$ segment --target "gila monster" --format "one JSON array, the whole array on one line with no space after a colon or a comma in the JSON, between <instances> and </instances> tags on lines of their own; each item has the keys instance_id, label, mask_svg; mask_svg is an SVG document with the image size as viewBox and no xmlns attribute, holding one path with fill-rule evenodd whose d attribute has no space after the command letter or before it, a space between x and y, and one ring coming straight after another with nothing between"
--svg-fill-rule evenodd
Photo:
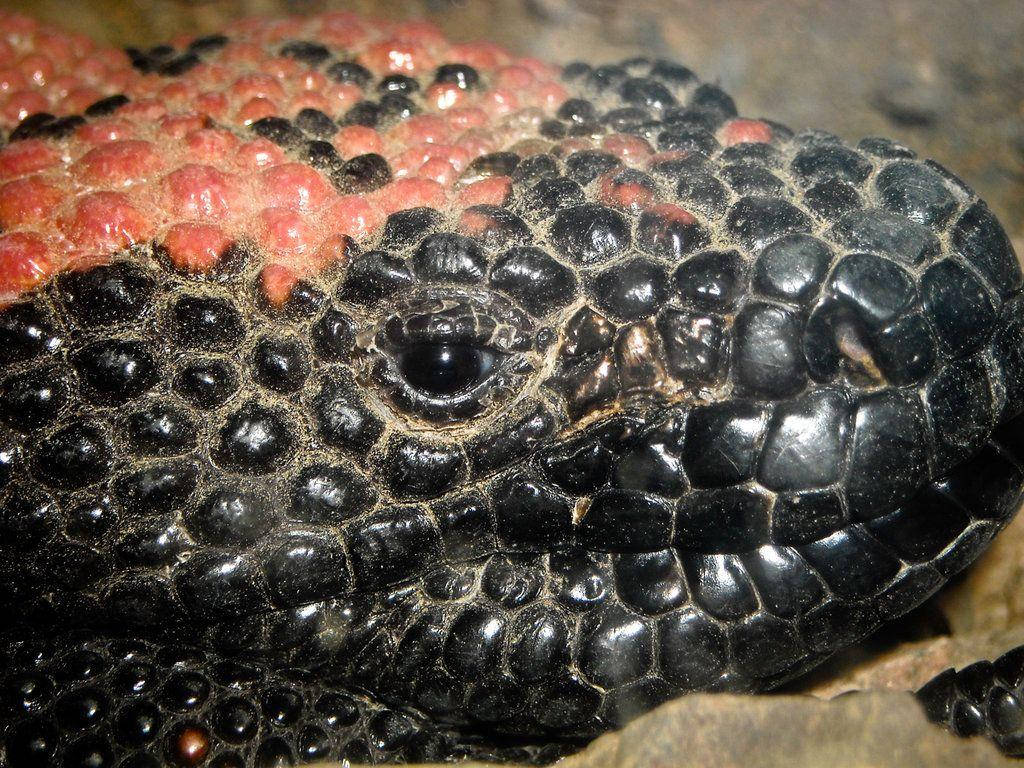
<instances>
[{"instance_id":1,"label":"gila monster","mask_svg":"<svg viewBox=\"0 0 1024 768\"><path fill-rule=\"evenodd\" d=\"M486 759L547 763L657 704L691 691L767 691L923 602L978 555L1018 509L1024 484L1024 304L1021 269L1008 238L987 205L955 174L890 139L868 137L854 146L824 131L794 132L771 120L740 118L730 95L676 62L636 58L609 65L551 65L483 43L451 44L430 24L365 20L348 14L238 21L222 33L145 49L115 50L0 12L0 603L3 608L0 766L245 767L345 758L355 762ZM930 717L962 735L988 733L1008 754L1024 754L1024 649L936 678L919 693Z\"/></svg>"}]
</instances>

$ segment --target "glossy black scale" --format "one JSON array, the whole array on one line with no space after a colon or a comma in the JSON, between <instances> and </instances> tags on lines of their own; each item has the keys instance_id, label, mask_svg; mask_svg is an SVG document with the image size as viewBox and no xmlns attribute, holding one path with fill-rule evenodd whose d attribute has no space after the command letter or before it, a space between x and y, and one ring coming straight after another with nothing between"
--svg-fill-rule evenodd
<instances>
[{"instance_id":1,"label":"glossy black scale","mask_svg":"<svg viewBox=\"0 0 1024 768\"><path fill-rule=\"evenodd\" d=\"M512 179L514 183L525 186L537 183L541 179L559 176L559 165L556 159L550 154L536 154L522 159L512 173Z\"/></svg>"},{"instance_id":2,"label":"glossy black scale","mask_svg":"<svg viewBox=\"0 0 1024 768\"><path fill-rule=\"evenodd\" d=\"M677 290L684 302L699 309L720 311L726 311L731 308L745 289L745 269L742 258L736 250L727 251L704 251L686 260L678 267L673 275Z\"/></svg>"},{"instance_id":3,"label":"glossy black scale","mask_svg":"<svg viewBox=\"0 0 1024 768\"><path fill-rule=\"evenodd\" d=\"M533 232L523 219L507 208L496 205L481 204L467 208L464 214L464 220L470 222L473 238L483 246L486 253L493 254L512 247L530 244L534 239Z\"/></svg>"},{"instance_id":4,"label":"glossy black scale","mask_svg":"<svg viewBox=\"0 0 1024 768\"><path fill-rule=\"evenodd\" d=\"M654 497L636 490L606 489L595 494L583 522L577 529L577 535L584 546L597 551L648 551L660 548L670 539L674 516L671 505Z\"/></svg>"},{"instance_id":5,"label":"glossy black scale","mask_svg":"<svg viewBox=\"0 0 1024 768\"><path fill-rule=\"evenodd\" d=\"M461 449L455 445L409 437L390 440L381 462L381 479L397 498L425 498L438 496L455 486L465 471L466 459ZM437 384L439 380L435 378L430 383ZM451 381L443 380L446 385Z\"/></svg>"},{"instance_id":6,"label":"glossy black scale","mask_svg":"<svg viewBox=\"0 0 1024 768\"><path fill-rule=\"evenodd\" d=\"M379 108L383 116L387 118L402 120L407 118L419 112L419 108L413 100L401 93L389 92L381 96L379 100Z\"/></svg>"},{"instance_id":7,"label":"glossy black scale","mask_svg":"<svg viewBox=\"0 0 1024 768\"><path fill-rule=\"evenodd\" d=\"M251 557L229 554L204 553L191 557L175 572L174 587L189 614L203 621L226 620L254 613L266 612L269 608L269 601L261 589L259 572Z\"/></svg>"},{"instance_id":8,"label":"glossy black scale","mask_svg":"<svg viewBox=\"0 0 1024 768\"><path fill-rule=\"evenodd\" d=\"M194 536L217 546L226 546L252 543L262 537L273 526L277 512L268 499L252 492L240 489L227 488L212 493L200 502L187 515L186 524Z\"/></svg>"},{"instance_id":9,"label":"glossy black scale","mask_svg":"<svg viewBox=\"0 0 1024 768\"><path fill-rule=\"evenodd\" d=\"M310 522L340 521L359 513L372 505L375 494L368 481L347 467L318 464L303 469L294 480L290 514L297 519Z\"/></svg>"},{"instance_id":10,"label":"glossy black scale","mask_svg":"<svg viewBox=\"0 0 1024 768\"><path fill-rule=\"evenodd\" d=\"M367 153L350 158L331 175L332 180L341 192L348 194L370 192L386 185L392 178L391 169L385 158L376 153Z\"/></svg>"},{"instance_id":11,"label":"glossy black scale","mask_svg":"<svg viewBox=\"0 0 1024 768\"><path fill-rule=\"evenodd\" d=\"M726 668L728 648L725 634L715 621L693 609L683 609L667 615L658 621L660 643L659 654L659 664L667 680L690 689L699 689L711 685Z\"/></svg>"},{"instance_id":12,"label":"glossy black scale","mask_svg":"<svg viewBox=\"0 0 1024 768\"><path fill-rule=\"evenodd\" d=\"M773 539L780 544L800 544L818 540L839 528L849 520L837 492L831 489L817 489L779 495L772 509L771 530Z\"/></svg>"},{"instance_id":13,"label":"glossy black scale","mask_svg":"<svg viewBox=\"0 0 1024 768\"><path fill-rule=\"evenodd\" d=\"M167 522L166 518L149 516L140 520L118 537L114 548L120 560L126 564L156 567L169 566L188 551L189 545L186 531L179 525Z\"/></svg>"},{"instance_id":14,"label":"glossy black scale","mask_svg":"<svg viewBox=\"0 0 1024 768\"><path fill-rule=\"evenodd\" d=\"M590 101L583 99L568 99L557 109L556 116L561 120L574 123L591 123L595 121L597 117L597 113L594 106Z\"/></svg>"},{"instance_id":15,"label":"glossy black scale","mask_svg":"<svg viewBox=\"0 0 1024 768\"><path fill-rule=\"evenodd\" d=\"M729 165L722 168L721 173L722 177L731 188L739 195L754 195L779 196L783 194L785 186L781 179L765 169L754 165L745 164Z\"/></svg>"},{"instance_id":16,"label":"glossy black scale","mask_svg":"<svg viewBox=\"0 0 1024 768\"><path fill-rule=\"evenodd\" d=\"M638 679L648 670L653 661L653 650L652 631L649 625L641 619L620 608L607 608L588 616L581 634L580 669L587 678L602 686L613 687Z\"/></svg>"},{"instance_id":17,"label":"glossy black scale","mask_svg":"<svg viewBox=\"0 0 1024 768\"><path fill-rule=\"evenodd\" d=\"M459 560L467 559L493 550L493 520L487 500L478 494L456 498L434 504L430 509L438 522L443 549L449 557Z\"/></svg>"},{"instance_id":18,"label":"glossy black scale","mask_svg":"<svg viewBox=\"0 0 1024 768\"><path fill-rule=\"evenodd\" d=\"M539 126L539 132L542 137L552 140L556 140L564 138L568 132L566 124L557 120L546 120Z\"/></svg>"},{"instance_id":19,"label":"glossy black scale","mask_svg":"<svg viewBox=\"0 0 1024 768\"><path fill-rule=\"evenodd\" d=\"M677 261L687 254L707 244L709 238L706 229L694 217L683 210L649 209L642 213L638 225L637 244L648 254Z\"/></svg>"},{"instance_id":20,"label":"glossy black scale","mask_svg":"<svg viewBox=\"0 0 1024 768\"><path fill-rule=\"evenodd\" d=\"M677 182L676 191L676 197L685 206L693 206L697 211L715 218L725 212L728 193L724 185L714 176L709 173L701 171L693 171L681 176Z\"/></svg>"},{"instance_id":21,"label":"glossy black scale","mask_svg":"<svg viewBox=\"0 0 1024 768\"><path fill-rule=\"evenodd\" d=\"M538 596L543 585L542 572L527 560L519 564L503 557L497 556L490 559L482 574L481 588L489 597L507 608L515 608L531 602Z\"/></svg>"},{"instance_id":22,"label":"glossy black scale","mask_svg":"<svg viewBox=\"0 0 1024 768\"><path fill-rule=\"evenodd\" d=\"M804 195L804 202L813 213L826 220L832 220L849 211L863 207L864 200L853 185L834 178L830 178L817 183L806 191Z\"/></svg>"},{"instance_id":23,"label":"glossy black scale","mask_svg":"<svg viewBox=\"0 0 1024 768\"><path fill-rule=\"evenodd\" d=\"M662 265L640 258L636 258L622 262L609 268L598 275L593 286L598 305L612 316L627 320L633 320L654 314L664 302L667 295L668 277Z\"/></svg>"},{"instance_id":24,"label":"glossy black scale","mask_svg":"<svg viewBox=\"0 0 1024 768\"><path fill-rule=\"evenodd\" d=\"M878 512L891 509L900 501L908 498L914 488L919 487L926 469L926 454L922 441L924 433L924 415L918 402L897 392L883 392L862 397L856 411L847 484L847 498L866 517L873 517Z\"/></svg>"},{"instance_id":25,"label":"glossy black scale","mask_svg":"<svg viewBox=\"0 0 1024 768\"><path fill-rule=\"evenodd\" d=\"M113 450L104 431L94 423L87 421L76 421L60 429L42 441L36 449L35 468L43 482L58 488L68 489L82 487L97 481L105 476L112 462Z\"/></svg>"},{"instance_id":26,"label":"glossy black scale","mask_svg":"<svg viewBox=\"0 0 1024 768\"><path fill-rule=\"evenodd\" d=\"M191 462L180 460L156 464L144 469L136 470L120 477L114 483L118 497L125 508L135 514L143 514L174 509L190 496L198 479L198 470Z\"/></svg>"},{"instance_id":27,"label":"glossy black scale","mask_svg":"<svg viewBox=\"0 0 1024 768\"><path fill-rule=\"evenodd\" d=\"M340 61L332 64L325 70L325 74L336 82L343 83L348 83L363 86L372 78L372 74L366 68L354 61Z\"/></svg>"},{"instance_id":28,"label":"glossy black scale","mask_svg":"<svg viewBox=\"0 0 1024 768\"><path fill-rule=\"evenodd\" d=\"M87 117L97 117L109 115L125 104L129 102L128 97L123 94L117 94L99 99L91 104L85 109L83 114Z\"/></svg>"},{"instance_id":29,"label":"glossy black scale","mask_svg":"<svg viewBox=\"0 0 1024 768\"><path fill-rule=\"evenodd\" d=\"M53 709L59 726L68 730L77 731L86 729L105 719L112 704L102 691L96 688L86 686L72 691L58 698Z\"/></svg>"},{"instance_id":30,"label":"glossy black scale","mask_svg":"<svg viewBox=\"0 0 1024 768\"><path fill-rule=\"evenodd\" d=\"M320 382L311 404L311 415L320 436L326 444L347 451L362 455L377 441L384 429L381 419L368 409L350 382L328 378Z\"/></svg>"},{"instance_id":31,"label":"glossy black scale","mask_svg":"<svg viewBox=\"0 0 1024 768\"><path fill-rule=\"evenodd\" d=\"M236 344L241 338L244 331L243 320L237 308L229 300L210 296L185 296L175 302L172 310L173 328L183 344L201 349L226 347Z\"/></svg>"},{"instance_id":32,"label":"glossy black scale","mask_svg":"<svg viewBox=\"0 0 1024 768\"><path fill-rule=\"evenodd\" d=\"M292 392L301 387L309 372L308 352L302 342L293 337L264 337L258 341L253 350L252 363L254 377L257 382L277 392Z\"/></svg>"},{"instance_id":33,"label":"glossy black scale","mask_svg":"<svg viewBox=\"0 0 1024 768\"><path fill-rule=\"evenodd\" d=\"M713 315L667 308L658 313L656 326L664 342L667 368L675 375L685 382L710 384L720 378L727 358L727 338L722 318Z\"/></svg>"},{"instance_id":34,"label":"glossy black scale","mask_svg":"<svg viewBox=\"0 0 1024 768\"><path fill-rule=\"evenodd\" d=\"M370 101L360 101L350 108L339 120L341 125L356 125L373 128L382 120L382 109L377 103Z\"/></svg>"},{"instance_id":35,"label":"glossy black scale","mask_svg":"<svg viewBox=\"0 0 1024 768\"><path fill-rule=\"evenodd\" d=\"M59 508L51 496L41 493L34 493L27 489L16 489L7 500L7 511L3 524L4 534L11 538L17 548L30 548L38 544L53 532L59 512Z\"/></svg>"},{"instance_id":36,"label":"glossy black scale","mask_svg":"<svg viewBox=\"0 0 1024 768\"><path fill-rule=\"evenodd\" d=\"M449 282L464 285L482 281L486 269L480 246L469 237L452 233L438 233L424 238L412 255L411 261L414 272L419 279L426 282Z\"/></svg>"},{"instance_id":37,"label":"glossy black scale","mask_svg":"<svg viewBox=\"0 0 1024 768\"><path fill-rule=\"evenodd\" d=\"M577 612L585 612L609 602L613 595L611 576L607 566L608 555L592 553L576 548L569 548L552 554L548 558L549 566L556 575L552 587L559 604L570 610Z\"/></svg>"},{"instance_id":38,"label":"glossy black scale","mask_svg":"<svg viewBox=\"0 0 1024 768\"><path fill-rule=\"evenodd\" d=\"M73 115L59 118L47 112L39 112L28 115L10 132L9 141L16 141L34 138L46 139L44 138L59 139L68 135L85 121L81 116Z\"/></svg>"},{"instance_id":39,"label":"glossy black scale","mask_svg":"<svg viewBox=\"0 0 1024 768\"><path fill-rule=\"evenodd\" d=\"M667 549L656 550L646 552L617 554L614 559L616 586L624 602L647 615L657 615L682 605L688 600L689 595L682 569L675 551Z\"/></svg>"},{"instance_id":40,"label":"glossy black scale","mask_svg":"<svg viewBox=\"0 0 1024 768\"><path fill-rule=\"evenodd\" d=\"M105 325L136 320L147 310L156 287L154 278L138 265L126 261L108 265L102 265L83 272L72 272L62 276L58 281L58 288L61 299L78 323L88 326Z\"/></svg>"},{"instance_id":41,"label":"glossy black scale","mask_svg":"<svg viewBox=\"0 0 1024 768\"><path fill-rule=\"evenodd\" d=\"M565 161L565 165L568 176L583 186L588 184L600 176L621 166L621 161L613 154L597 150L581 150L570 155Z\"/></svg>"},{"instance_id":42,"label":"glossy black scale","mask_svg":"<svg viewBox=\"0 0 1024 768\"><path fill-rule=\"evenodd\" d=\"M65 379L59 372L52 369L37 368L13 376L0 383L0 418L10 426L25 431L36 429L56 419L69 399L69 388Z\"/></svg>"},{"instance_id":43,"label":"glossy black scale","mask_svg":"<svg viewBox=\"0 0 1024 768\"><path fill-rule=\"evenodd\" d=\"M437 229L442 221L442 216L438 211L425 207L416 207L391 214L385 222L381 237L380 247L386 249L402 249L417 243L424 237Z\"/></svg>"},{"instance_id":44,"label":"glossy black scale","mask_svg":"<svg viewBox=\"0 0 1024 768\"><path fill-rule=\"evenodd\" d=\"M295 116L295 123L297 127L310 136L318 138L330 138L337 132L337 125L329 116L319 110L311 108L304 108Z\"/></svg>"},{"instance_id":45,"label":"glossy black scale","mask_svg":"<svg viewBox=\"0 0 1024 768\"><path fill-rule=\"evenodd\" d=\"M141 701L127 704L120 709L116 717L114 731L119 742L130 747L141 747L153 741L159 733L162 725L163 716L158 707L147 701Z\"/></svg>"},{"instance_id":46,"label":"glossy black scale","mask_svg":"<svg viewBox=\"0 0 1024 768\"><path fill-rule=\"evenodd\" d=\"M272 116L258 119L250 125L250 129L257 135L284 147L298 146L305 138L304 134L288 120L281 117Z\"/></svg>"},{"instance_id":47,"label":"glossy black scale","mask_svg":"<svg viewBox=\"0 0 1024 768\"><path fill-rule=\"evenodd\" d=\"M295 442L289 423L282 413L250 402L228 417L220 429L220 437L214 457L225 466L245 472L266 472L290 452Z\"/></svg>"},{"instance_id":48,"label":"glossy black scale","mask_svg":"<svg viewBox=\"0 0 1024 768\"><path fill-rule=\"evenodd\" d=\"M362 303L371 303L386 299L413 285L414 278L408 265L402 260L384 251L371 251L355 257L350 265L345 279L339 289L339 298Z\"/></svg>"},{"instance_id":49,"label":"glossy black scale","mask_svg":"<svg viewBox=\"0 0 1024 768\"><path fill-rule=\"evenodd\" d=\"M956 207L957 201L937 172L922 164L907 162L897 162L887 166L880 171L875 183L886 208L919 223L935 226L943 223L952 213Z\"/></svg>"},{"instance_id":50,"label":"glossy black scale","mask_svg":"<svg viewBox=\"0 0 1024 768\"><path fill-rule=\"evenodd\" d=\"M755 289L767 296L797 303L805 303L814 296L820 286L831 263L833 256L827 244L809 235L796 234L779 239L763 250L759 256L754 268L752 281Z\"/></svg>"},{"instance_id":51,"label":"glossy black scale","mask_svg":"<svg viewBox=\"0 0 1024 768\"><path fill-rule=\"evenodd\" d=\"M722 120L736 116L737 112L735 104L731 96L717 86L705 83L700 85L693 91L687 106L692 109L712 114L718 119Z\"/></svg>"},{"instance_id":52,"label":"glossy black scale","mask_svg":"<svg viewBox=\"0 0 1024 768\"><path fill-rule=\"evenodd\" d=\"M555 611L545 606L536 606L519 613L510 628L510 636L513 644L509 654L509 664L513 677L524 682L533 682L552 677L568 662L568 629L564 618Z\"/></svg>"},{"instance_id":53,"label":"glossy black scale","mask_svg":"<svg viewBox=\"0 0 1024 768\"><path fill-rule=\"evenodd\" d=\"M747 304L736 318L735 330L737 343L733 353L736 381L753 393L775 397L783 397L798 393L807 379L807 364L802 351L800 334L804 323L802 316L795 311L772 305L752 302Z\"/></svg>"},{"instance_id":54,"label":"glossy black scale","mask_svg":"<svg viewBox=\"0 0 1024 768\"><path fill-rule=\"evenodd\" d=\"M497 484L492 491L498 539L514 551L546 551L568 540L570 533L570 508L567 500L554 489L525 475L512 475Z\"/></svg>"},{"instance_id":55,"label":"glossy black scale","mask_svg":"<svg viewBox=\"0 0 1024 768\"><path fill-rule=\"evenodd\" d=\"M225 402L237 389L240 383L238 374L234 368L227 360L217 359L201 359L186 363L180 368L173 381L174 389L184 398L195 406L206 408L218 406Z\"/></svg>"},{"instance_id":56,"label":"glossy black scale","mask_svg":"<svg viewBox=\"0 0 1024 768\"><path fill-rule=\"evenodd\" d=\"M663 110L676 104L676 99L669 88L654 78L638 78L629 78L621 84L619 91L625 103L649 108L655 110Z\"/></svg>"},{"instance_id":57,"label":"glossy black scale","mask_svg":"<svg viewBox=\"0 0 1024 768\"><path fill-rule=\"evenodd\" d=\"M141 454L167 456L183 453L194 446L197 436L197 428L191 416L182 411L167 405L155 404L130 413L124 421L123 431L130 445Z\"/></svg>"},{"instance_id":58,"label":"glossy black scale","mask_svg":"<svg viewBox=\"0 0 1024 768\"><path fill-rule=\"evenodd\" d=\"M952 260L943 260L932 265L922 278L922 301L928 317L944 346L957 356L974 350L984 341L991 329L995 319L995 307L987 289L977 277L961 264Z\"/></svg>"},{"instance_id":59,"label":"glossy black scale","mask_svg":"<svg viewBox=\"0 0 1024 768\"><path fill-rule=\"evenodd\" d=\"M809 232L812 228L811 219L801 210L784 199L761 196L747 196L736 202L732 207L726 217L726 226L735 238L751 250L757 250L782 236L797 232Z\"/></svg>"},{"instance_id":60,"label":"glossy black scale","mask_svg":"<svg viewBox=\"0 0 1024 768\"><path fill-rule=\"evenodd\" d=\"M909 265L916 265L938 254L941 246L935 234L926 227L893 213L876 209L852 210L844 215L831 227L830 238L849 249L883 254Z\"/></svg>"},{"instance_id":61,"label":"glossy black scale","mask_svg":"<svg viewBox=\"0 0 1024 768\"><path fill-rule=\"evenodd\" d=\"M491 670L500 652L500 647L506 631L506 620L496 611L475 606L469 606L460 613L453 623L444 646L444 657L447 667L460 679L470 681Z\"/></svg>"},{"instance_id":62,"label":"glossy black scale","mask_svg":"<svg viewBox=\"0 0 1024 768\"><path fill-rule=\"evenodd\" d=\"M375 589L406 579L410 574L419 573L435 561L440 547L439 536L431 521L422 513L413 508L396 507L382 510L362 518L359 524L349 528L348 550L351 554L352 566L357 584L365 588Z\"/></svg>"},{"instance_id":63,"label":"glossy black scale","mask_svg":"<svg viewBox=\"0 0 1024 768\"><path fill-rule=\"evenodd\" d=\"M544 217L551 217L568 206L578 205L584 203L585 197L582 187L575 181L566 177L554 175L541 178L529 189L524 193L523 204L528 212Z\"/></svg>"},{"instance_id":64,"label":"glossy black scale","mask_svg":"<svg viewBox=\"0 0 1024 768\"><path fill-rule=\"evenodd\" d=\"M472 89L478 85L480 78L479 74L476 69L467 64L457 63L442 64L435 72L435 82L440 83L449 83L454 84L462 89Z\"/></svg>"},{"instance_id":65,"label":"glossy black scale","mask_svg":"<svg viewBox=\"0 0 1024 768\"><path fill-rule=\"evenodd\" d=\"M871 163L852 149L830 143L824 145L808 147L797 153L791 165L792 169L805 184L829 178L836 178L856 184L865 180L872 170Z\"/></svg>"},{"instance_id":66,"label":"glossy black scale","mask_svg":"<svg viewBox=\"0 0 1024 768\"><path fill-rule=\"evenodd\" d=\"M213 716L213 723L215 733L229 743L243 743L250 740L257 732L259 727L259 713L257 707L242 697L232 697L218 703Z\"/></svg>"},{"instance_id":67,"label":"glossy black scale","mask_svg":"<svg viewBox=\"0 0 1024 768\"><path fill-rule=\"evenodd\" d=\"M984 202L976 202L958 218L951 232L954 250L982 273L1004 298L1019 290L1024 282L1024 275L1006 233Z\"/></svg>"},{"instance_id":68,"label":"glossy black scale","mask_svg":"<svg viewBox=\"0 0 1024 768\"><path fill-rule=\"evenodd\" d=\"M328 141L320 139L312 139L306 143L301 155L302 160L314 168L330 173L335 173L340 170L344 162L335 147Z\"/></svg>"},{"instance_id":69,"label":"glossy black scale","mask_svg":"<svg viewBox=\"0 0 1024 768\"><path fill-rule=\"evenodd\" d=\"M0 364L7 365L58 350L64 344L62 336L50 313L40 304L33 302L17 303L0 313Z\"/></svg>"},{"instance_id":70,"label":"glossy black scale","mask_svg":"<svg viewBox=\"0 0 1024 768\"><path fill-rule=\"evenodd\" d=\"M112 339L89 344L74 354L73 363L82 382L88 397L98 404L120 404L132 399L146 391L155 381L158 374L158 363L147 344L140 341Z\"/></svg>"},{"instance_id":71,"label":"glossy black scale","mask_svg":"<svg viewBox=\"0 0 1024 768\"><path fill-rule=\"evenodd\" d=\"M510 249L491 267L489 284L509 293L535 315L542 315L551 310L568 304L576 293L577 281L572 271L539 248L528 246Z\"/></svg>"},{"instance_id":72,"label":"glossy black scale","mask_svg":"<svg viewBox=\"0 0 1024 768\"><path fill-rule=\"evenodd\" d=\"M589 442L582 445L568 446L558 452L545 455L541 458L541 465L548 477L561 487L573 493L585 493L598 488L608 480L612 462L612 454L606 447Z\"/></svg>"},{"instance_id":73,"label":"glossy black scale","mask_svg":"<svg viewBox=\"0 0 1024 768\"><path fill-rule=\"evenodd\" d=\"M482 155L471 161L467 167L467 175L471 178L477 177L504 176L511 175L520 162L520 156L513 152L495 152Z\"/></svg>"},{"instance_id":74,"label":"glossy black scale","mask_svg":"<svg viewBox=\"0 0 1024 768\"><path fill-rule=\"evenodd\" d=\"M838 480L842 471L845 454L845 442L849 433L849 417L851 409L849 399L842 391L825 390L801 397L778 407L769 426L769 434L762 451L758 475L762 484L773 490L796 490L827 486Z\"/></svg>"},{"instance_id":75,"label":"glossy black scale","mask_svg":"<svg viewBox=\"0 0 1024 768\"><path fill-rule=\"evenodd\" d=\"M715 118L707 113L698 112L687 114L683 120L670 119L666 122L668 126L657 135L657 146L659 150L666 152L700 153L706 155L711 155L720 147L712 132L715 122Z\"/></svg>"},{"instance_id":76,"label":"glossy black scale","mask_svg":"<svg viewBox=\"0 0 1024 768\"><path fill-rule=\"evenodd\" d=\"M675 543L682 548L699 552L743 552L769 542L770 500L764 492L754 488L736 485L699 490L681 500L676 511Z\"/></svg>"}]
</instances>

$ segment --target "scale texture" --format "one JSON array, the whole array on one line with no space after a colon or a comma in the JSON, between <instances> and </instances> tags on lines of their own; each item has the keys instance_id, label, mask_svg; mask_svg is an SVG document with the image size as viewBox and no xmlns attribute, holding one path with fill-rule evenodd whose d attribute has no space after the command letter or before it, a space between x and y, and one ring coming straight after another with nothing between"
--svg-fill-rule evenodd
<instances>
[{"instance_id":1,"label":"scale texture","mask_svg":"<svg viewBox=\"0 0 1024 768\"><path fill-rule=\"evenodd\" d=\"M637 59L613 65L553 67L485 44L449 44L430 25L372 22L343 14L241 23L219 35L146 50L113 51L0 13L0 127L0 607L16 621L3 631L2 766L270 766L339 758L370 762L475 758L547 762L664 701L691 691L761 691L779 685L921 603L976 557L1019 507L1024 483L1024 278L1008 238L986 205L953 173L884 138L849 146L833 135L738 117L731 97L678 64ZM1009 753L1024 751L1019 652L940 678L920 692L929 714L965 735L987 731Z\"/></svg>"}]
</instances>

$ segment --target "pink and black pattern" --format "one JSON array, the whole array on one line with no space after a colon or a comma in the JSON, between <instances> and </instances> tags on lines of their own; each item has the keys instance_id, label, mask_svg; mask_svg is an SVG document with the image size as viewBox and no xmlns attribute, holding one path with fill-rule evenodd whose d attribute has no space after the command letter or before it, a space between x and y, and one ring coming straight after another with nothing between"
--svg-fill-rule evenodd
<instances>
[{"instance_id":1,"label":"pink and black pattern","mask_svg":"<svg viewBox=\"0 0 1024 768\"><path fill-rule=\"evenodd\" d=\"M694 690L760 691L775 687L918 605L973 560L1019 507L1024 481L1024 277L1006 235L983 201L951 172L884 138L849 146L834 136L739 117L729 96L676 63L635 59L613 65L552 67L484 44L450 45L431 26L378 23L340 15L241 23L219 35L146 50L110 51L2 14L0 51L15 64L0 74L0 301L0 603L18 623L5 631L1 765L262 766L326 759L391 761L475 758L548 762L661 702ZM963 733L989 731L1008 752L1021 751L1019 676L1002 661L983 686L976 671L939 679L921 692L930 713Z\"/></svg>"}]
</instances>

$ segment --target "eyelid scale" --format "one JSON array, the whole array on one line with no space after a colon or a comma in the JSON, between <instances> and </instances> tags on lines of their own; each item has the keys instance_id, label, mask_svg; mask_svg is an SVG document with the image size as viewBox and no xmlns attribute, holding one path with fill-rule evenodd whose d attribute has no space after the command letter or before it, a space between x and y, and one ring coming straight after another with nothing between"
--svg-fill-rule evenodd
<instances>
[{"instance_id":1,"label":"eyelid scale","mask_svg":"<svg viewBox=\"0 0 1024 768\"><path fill-rule=\"evenodd\" d=\"M502 297L487 291L454 288L448 286L430 288L399 303L378 323L377 342L379 347L401 348L420 343L464 343L490 347L499 351L524 351L532 348L535 329L532 320L521 310Z\"/></svg>"}]
</instances>

